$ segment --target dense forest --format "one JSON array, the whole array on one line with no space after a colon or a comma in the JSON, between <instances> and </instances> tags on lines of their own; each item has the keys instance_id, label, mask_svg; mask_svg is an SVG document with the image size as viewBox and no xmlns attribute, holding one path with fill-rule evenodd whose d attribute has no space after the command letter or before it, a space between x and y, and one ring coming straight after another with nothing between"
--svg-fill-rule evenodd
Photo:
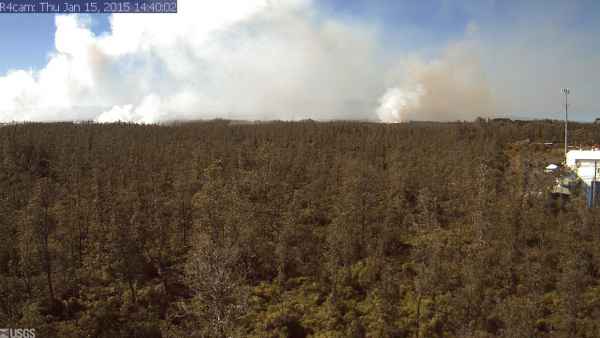
<instances>
[{"instance_id":1,"label":"dense forest","mask_svg":"<svg viewBox=\"0 0 600 338\"><path fill-rule=\"evenodd\" d=\"M468 123L411 123L391 125L354 122L277 122L256 124L221 121L152 125L74 123L0 125L0 327L35 328L38 337L466 337L600 337L600 211L586 208L584 198L576 194L569 199L553 199L549 193L556 178L543 172L545 164L562 161L561 144L547 145L562 140L563 124L550 121L479 121ZM573 143L600 143L600 125L572 124Z\"/></svg>"}]
</instances>

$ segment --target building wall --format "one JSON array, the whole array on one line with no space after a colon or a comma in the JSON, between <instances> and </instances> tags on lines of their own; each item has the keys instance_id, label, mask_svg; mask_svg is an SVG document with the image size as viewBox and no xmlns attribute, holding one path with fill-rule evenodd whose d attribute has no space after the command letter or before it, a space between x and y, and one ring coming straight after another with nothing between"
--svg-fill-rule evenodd
<instances>
[{"instance_id":1,"label":"building wall","mask_svg":"<svg viewBox=\"0 0 600 338\"><path fill-rule=\"evenodd\" d=\"M600 180L600 160L578 160L576 162L575 170L578 176L588 185L595 179L596 181ZM594 163L597 161L597 165Z\"/></svg>"},{"instance_id":2,"label":"building wall","mask_svg":"<svg viewBox=\"0 0 600 338\"><path fill-rule=\"evenodd\" d=\"M598 181L600 181L600 160L593 160L579 159L575 161L575 165L573 169L584 184L584 188L586 195L587 202L589 207L591 207L598 203L598 196L600 188L600 185Z\"/></svg>"},{"instance_id":3,"label":"building wall","mask_svg":"<svg viewBox=\"0 0 600 338\"><path fill-rule=\"evenodd\" d=\"M600 180L600 151L594 149L592 150L572 150L567 153L566 160L566 165L581 179L585 193L587 198L588 206L592 207L594 204L598 205L598 201L600 186L599 182Z\"/></svg>"}]
</instances>

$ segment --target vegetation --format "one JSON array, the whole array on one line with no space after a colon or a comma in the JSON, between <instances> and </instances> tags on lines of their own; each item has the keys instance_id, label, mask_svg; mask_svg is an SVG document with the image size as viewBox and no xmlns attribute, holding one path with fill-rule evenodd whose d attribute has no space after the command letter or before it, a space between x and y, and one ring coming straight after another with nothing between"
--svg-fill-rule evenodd
<instances>
[{"instance_id":1,"label":"vegetation","mask_svg":"<svg viewBox=\"0 0 600 338\"><path fill-rule=\"evenodd\" d=\"M554 179L542 172L546 163L561 160L561 146L549 147L541 143L561 140L562 125L551 121L521 122L480 120L473 123L416 123L393 125L348 122L318 123L308 121L293 123L237 124L221 121L160 126L76 124L24 124L0 126L0 327L36 328L39 337L499 337L600 337L600 212L586 208L581 195L566 201L548 198ZM600 143L600 125L573 124L574 143Z\"/></svg>"}]
</instances>

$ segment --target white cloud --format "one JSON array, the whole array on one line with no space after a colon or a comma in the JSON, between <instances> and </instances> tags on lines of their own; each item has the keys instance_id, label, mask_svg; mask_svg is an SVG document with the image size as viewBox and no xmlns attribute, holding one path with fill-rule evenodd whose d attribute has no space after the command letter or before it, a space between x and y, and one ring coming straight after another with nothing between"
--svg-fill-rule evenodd
<instances>
[{"instance_id":1,"label":"white cloud","mask_svg":"<svg viewBox=\"0 0 600 338\"><path fill-rule=\"evenodd\" d=\"M0 78L0 121L93 119L101 122L124 121L151 123L175 119L231 118L240 119L375 119L378 111L383 121L399 121L407 118L396 106L410 106L414 114L407 116L411 119L455 119L476 117L479 109L487 109L488 98L474 98L477 94L488 95L477 59L467 54L473 47L459 53L452 47L438 60L426 61L387 54L385 47L379 44L377 32L371 26L321 17L310 0L225 0L217 1L179 0L179 15L161 15L118 14L111 17L111 32L97 37L89 28L89 17L57 16L55 49L47 65L39 71L13 71ZM383 100L385 108L377 110L378 100L389 88L393 88ZM413 94L397 94L420 87L417 101ZM467 111L459 105L469 104ZM469 31L476 31L473 24Z\"/></svg>"}]
</instances>

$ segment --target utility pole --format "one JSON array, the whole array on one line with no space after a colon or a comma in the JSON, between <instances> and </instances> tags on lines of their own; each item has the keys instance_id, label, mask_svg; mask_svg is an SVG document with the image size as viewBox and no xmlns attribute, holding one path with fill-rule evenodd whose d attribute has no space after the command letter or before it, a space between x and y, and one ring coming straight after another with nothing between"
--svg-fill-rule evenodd
<instances>
[{"instance_id":1,"label":"utility pole","mask_svg":"<svg viewBox=\"0 0 600 338\"><path fill-rule=\"evenodd\" d=\"M598 170L597 160L595 160L594 163L594 177L591 183L591 207L595 207L595 203L596 191L596 186L595 186L597 178L597 168Z\"/></svg>"},{"instance_id":2,"label":"utility pole","mask_svg":"<svg viewBox=\"0 0 600 338\"><path fill-rule=\"evenodd\" d=\"M570 89L568 88L564 88L563 87L562 92L565 96L565 130L564 134L565 138L564 144L565 154L565 162L568 151L568 96L570 93Z\"/></svg>"}]
</instances>

